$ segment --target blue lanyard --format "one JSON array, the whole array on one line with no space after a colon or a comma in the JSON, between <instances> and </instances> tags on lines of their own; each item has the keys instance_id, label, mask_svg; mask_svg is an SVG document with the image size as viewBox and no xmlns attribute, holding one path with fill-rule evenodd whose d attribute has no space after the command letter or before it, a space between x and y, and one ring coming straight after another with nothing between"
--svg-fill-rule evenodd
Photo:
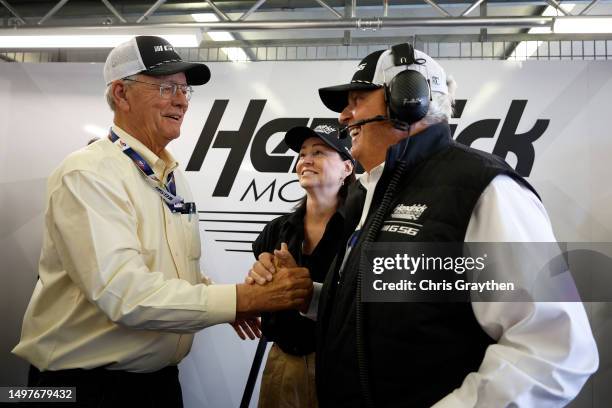
<instances>
[{"instance_id":1,"label":"blue lanyard","mask_svg":"<svg viewBox=\"0 0 612 408\"><path fill-rule=\"evenodd\" d=\"M347 247L350 249L355 246L359 238L361 231L361 229L358 229L354 231L350 238L349 238Z\"/></svg>"},{"instance_id":2,"label":"blue lanyard","mask_svg":"<svg viewBox=\"0 0 612 408\"><path fill-rule=\"evenodd\" d=\"M165 185L161 182L147 162L135 151L117 135L111 130L108 137L111 142L119 147L123 153L130 157L137 167L145 177L146 181L157 191L173 213L179 212L185 214L195 213L195 203L191 202L185 203L183 198L176 194L176 185L173 170L168 174Z\"/></svg>"}]
</instances>

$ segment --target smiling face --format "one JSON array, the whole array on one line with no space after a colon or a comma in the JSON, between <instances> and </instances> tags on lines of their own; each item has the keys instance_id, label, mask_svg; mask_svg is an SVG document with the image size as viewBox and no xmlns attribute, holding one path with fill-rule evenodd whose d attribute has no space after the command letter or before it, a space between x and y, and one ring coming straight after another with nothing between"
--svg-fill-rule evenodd
<instances>
[{"instance_id":1,"label":"smiling face","mask_svg":"<svg viewBox=\"0 0 612 408\"><path fill-rule=\"evenodd\" d=\"M158 155L169 142L179 137L183 119L188 107L188 102L184 94L178 90L175 95L161 96L159 87L151 84L178 84L186 85L186 78L183 72L170 75L154 77L140 74L135 79L149 83L129 82L129 86L124 86L123 103L116 103L116 123L133 136L137 138ZM117 118L121 123L117 123Z\"/></svg>"},{"instance_id":2,"label":"smiling face","mask_svg":"<svg viewBox=\"0 0 612 408\"><path fill-rule=\"evenodd\" d=\"M352 171L352 163L348 160L343 160L338 152L330 147L318 137L310 137L303 142L299 153L299 157L296 168L297 173L300 184L304 189L317 189L328 192L335 196L340 188L344 180Z\"/></svg>"},{"instance_id":3,"label":"smiling face","mask_svg":"<svg viewBox=\"0 0 612 408\"><path fill-rule=\"evenodd\" d=\"M385 161L387 149L407 135L394 128L388 120L368 123L360 126L350 127L350 133L352 144L351 152L355 160L359 161L367 172ZM348 97L348 104L340 114L339 121L342 125L349 125L358 121L368 119L379 115L386 116L386 107L383 89L362 91L350 91Z\"/></svg>"}]
</instances>

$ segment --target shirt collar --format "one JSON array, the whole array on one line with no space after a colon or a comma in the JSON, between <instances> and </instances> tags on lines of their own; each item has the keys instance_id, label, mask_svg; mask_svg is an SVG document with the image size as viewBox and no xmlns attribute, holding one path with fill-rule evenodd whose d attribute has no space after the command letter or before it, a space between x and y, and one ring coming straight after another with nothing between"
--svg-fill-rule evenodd
<instances>
[{"instance_id":1,"label":"shirt collar","mask_svg":"<svg viewBox=\"0 0 612 408\"><path fill-rule=\"evenodd\" d=\"M178 163L168 150L164 148L159 157L148 148L144 144L115 124L113 124L112 127L113 132L123 140L149 164L156 175L161 181L168 172L172 171L178 167Z\"/></svg>"},{"instance_id":2,"label":"shirt collar","mask_svg":"<svg viewBox=\"0 0 612 408\"><path fill-rule=\"evenodd\" d=\"M297 228L303 228L305 214L306 212L305 205L304 208L300 207L295 210L291 213L289 215L287 222L291 224ZM337 214L344 219L345 217L344 206L340 205L330 220L334 218Z\"/></svg>"},{"instance_id":3,"label":"shirt collar","mask_svg":"<svg viewBox=\"0 0 612 408\"><path fill-rule=\"evenodd\" d=\"M377 166L370 170L370 172L364 172L359 178L360 183L368 190L373 189L379 181L382 174L385 166L385 161Z\"/></svg>"}]
</instances>

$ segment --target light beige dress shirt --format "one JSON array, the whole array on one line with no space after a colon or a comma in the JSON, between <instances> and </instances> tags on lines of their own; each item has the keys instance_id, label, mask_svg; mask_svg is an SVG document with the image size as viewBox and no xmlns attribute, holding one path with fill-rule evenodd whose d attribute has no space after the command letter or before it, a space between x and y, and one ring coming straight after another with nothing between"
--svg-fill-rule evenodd
<instances>
[{"instance_id":1,"label":"light beige dress shirt","mask_svg":"<svg viewBox=\"0 0 612 408\"><path fill-rule=\"evenodd\" d=\"M21 339L13 352L42 370L103 367L138 372L151 372L178 363L190 350L194 332L209 326L235 320L236 296L235 285L204 285L199 266L201 250L197 216L171 212L158 193L147 182L132 160L108 139L105 138L68 156L48 180L43 246L39 266L39 279L24 317ZM186 181L173 157L165 149L159 158L137 140L118 127L113 125L113 131L148 162L160 180L165 180L168 173L174 169L177 192L187 202L193 200Z\"/></svg>"}]
</instances>

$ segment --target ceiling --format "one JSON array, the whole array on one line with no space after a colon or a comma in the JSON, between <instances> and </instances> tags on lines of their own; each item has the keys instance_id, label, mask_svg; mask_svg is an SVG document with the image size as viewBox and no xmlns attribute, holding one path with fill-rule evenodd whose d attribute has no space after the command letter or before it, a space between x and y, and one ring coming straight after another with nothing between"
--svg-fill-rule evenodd
<instances>
[{"instance_id":1,"label":"ceiling","mask_svg":"<svg viewBox=\"0 0 612 408\"><path fill-rule=\"evenodd\" d=\"M533 27L550 26L554 16L571 15L612 16L612 0L579 1L457 0L224 0L189 1L180 0L0 0L0 36L32 34L53 35L71 33L100 33L156 34L170 30L197 31L198 48L223 47L256 47L305 45L324 46L328 45L351 46L362 44L391 44L406 39L424 42L468 42L503 41L513 42L515 47L519 42L529 40L612 40L612 34L540 34L534 38ZM196 22L193 15L204 13L209 17L207 22ZM214 32L229 32L231 36L215 40ZM501 56L509 56L508 50L505 44Z\"/></svg>"}]
</instances>

